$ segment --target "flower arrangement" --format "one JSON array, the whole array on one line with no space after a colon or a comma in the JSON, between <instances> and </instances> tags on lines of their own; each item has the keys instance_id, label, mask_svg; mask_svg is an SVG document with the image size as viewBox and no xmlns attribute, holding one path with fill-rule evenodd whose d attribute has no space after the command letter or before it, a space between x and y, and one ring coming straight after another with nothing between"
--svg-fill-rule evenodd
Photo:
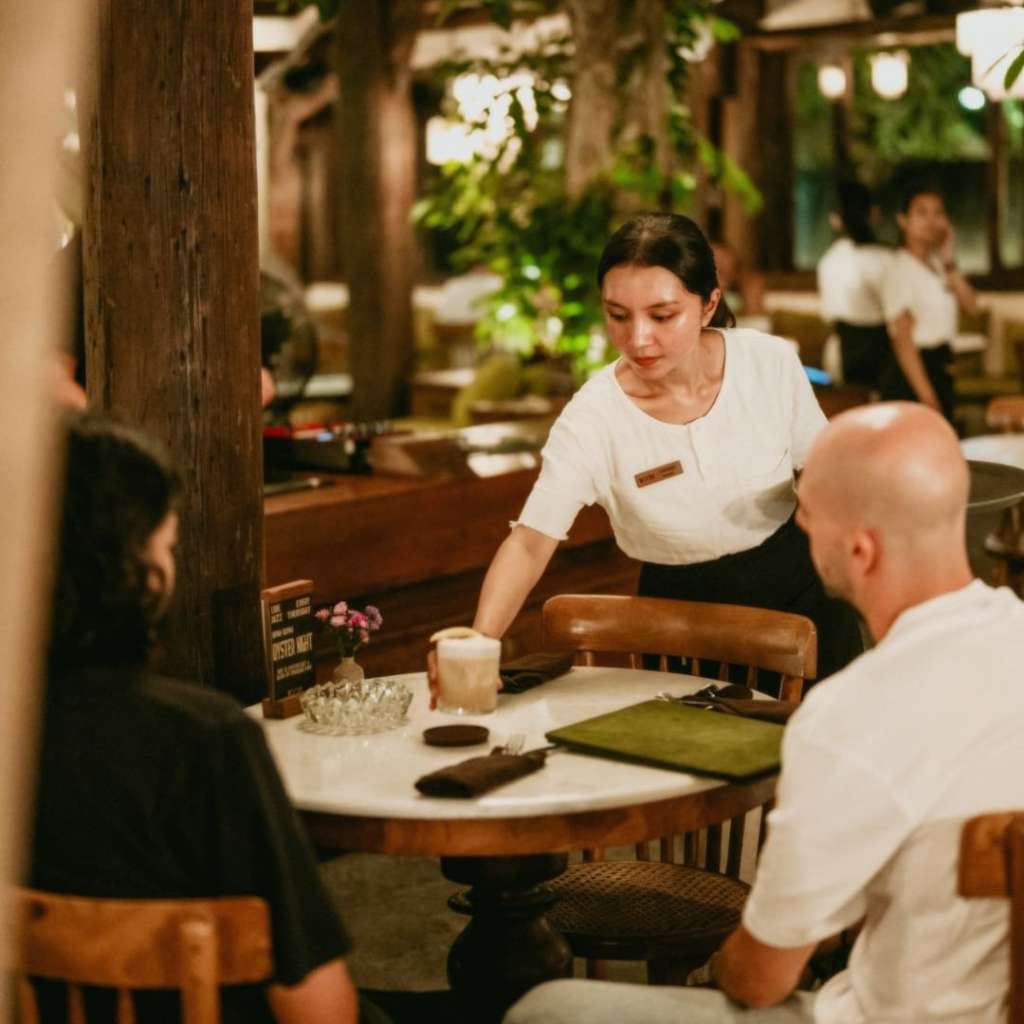
<instances>
[{"instance_id":1,"label":"flower arrangement","mask_svg":"<svg viewBox=\"0 0 1024 1024\"><path fill-rule=\"evenodd\" d=\"M343 658L351 657L365 644L369 642L370 634L380 629L383 620L379 609L372 605L367 605L363 612L351 608L342 600L331 607L320 608L315 614L316 618L334 633L339 655Z\"/></svg>"}]
</instances>

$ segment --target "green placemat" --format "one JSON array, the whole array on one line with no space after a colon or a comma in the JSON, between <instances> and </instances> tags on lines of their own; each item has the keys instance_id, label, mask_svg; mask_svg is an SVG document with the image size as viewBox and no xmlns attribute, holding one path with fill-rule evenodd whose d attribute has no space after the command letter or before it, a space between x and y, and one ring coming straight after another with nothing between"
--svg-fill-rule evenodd
<instances>
[{"instance_id":1,"label":"green placemat","mask_svg":"<svg viewBox=\"0 0 1024 1024\"><path fill-rule=\"evenodd\" d=\"M550 731L546 735L550 741L587 753L737 781L749 780L779 770L783 726L690 707L667 701L651 700Z\"/></svg>"}]
</instances>

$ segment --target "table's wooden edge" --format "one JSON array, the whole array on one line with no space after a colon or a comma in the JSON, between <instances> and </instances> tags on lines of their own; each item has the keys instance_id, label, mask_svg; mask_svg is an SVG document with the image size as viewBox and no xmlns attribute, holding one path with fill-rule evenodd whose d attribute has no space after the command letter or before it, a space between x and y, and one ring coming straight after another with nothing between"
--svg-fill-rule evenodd
<instances>
[{"instance_id":1,"label":"table's wooden edge","mask_svg":"<svg viewBox=\"0 0 1024 1024\"><path fill-rule=\"evenodd\" d=\"M652 838L693 831L737 817L773 799L777 775L749 783L720 785L703 791L632 806L533 817L425 819L411 819L346 816L310 811L301 812L313 844L323 849L428 856L492 856L571 851L584 848L632 844Z\"/></svg>"}]
</instances>

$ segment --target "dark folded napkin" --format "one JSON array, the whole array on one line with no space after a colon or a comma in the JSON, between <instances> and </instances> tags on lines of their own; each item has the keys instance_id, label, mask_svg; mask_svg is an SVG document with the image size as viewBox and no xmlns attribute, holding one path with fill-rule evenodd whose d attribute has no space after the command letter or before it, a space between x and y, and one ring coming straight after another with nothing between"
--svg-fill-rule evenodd
<instances>
[{"instance_id":1,"label":"dark folded napkin","mask_svg":"<svg viewBox=\"0 0 1024 1024\"><path fill-rule=\"evenodd\" d=\"M543 767L546 760L545 751L540 750L517 755L497 754L475 757L427 774L416 781L415 786L424 795L438 797L472 798L532 773Z\"/></svg>"},{"instance_id":2,"label":"dark folded napkin","mask_svg":"<svg viewBox=\"0 0 1024 1024\"><path fill-rule=\"evenodd\" d=\"M503 686L501 692L511 694L520 693L566 673L572 668L574 660L574 652L539 652L520 657L501 665L499 672Z\"/></svg>"},{"instance_id":3,"label":"dark folded napkin","mask_svg":"<svg viewBox=\"0 0 1024 1024\"><path fill-rule=\"evenodd\" d=\"M773 700L754 699L752 692L748 687L735 684L720 686L712 684L691 695L678 698L679 702L687 705L708 708L717 712L781 724L785 724L799 706L797 702Z\"/></svg>"}]
</instances>

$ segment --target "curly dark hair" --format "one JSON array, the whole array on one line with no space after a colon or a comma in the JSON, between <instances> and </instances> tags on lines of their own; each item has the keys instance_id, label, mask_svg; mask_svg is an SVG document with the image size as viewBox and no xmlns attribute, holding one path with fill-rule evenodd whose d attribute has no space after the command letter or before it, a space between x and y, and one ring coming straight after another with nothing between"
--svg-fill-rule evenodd
<instances>
[{"instance_id":1,"label":"curly dark hair","mask_svg":"<svg viewBox=\"0 0 1024 1024\"><path fill-rule=\"evenodd\" d=\"M142 553L151 535L175 507L180 488L179 477L162 449L137 430L102 416L88 413L68 421L65 484L61 514L58 557L48 658L51 675L59 675L83 667L144 665L155 641L158 597L149 590Z\"/></svg>"}]
</instances>

